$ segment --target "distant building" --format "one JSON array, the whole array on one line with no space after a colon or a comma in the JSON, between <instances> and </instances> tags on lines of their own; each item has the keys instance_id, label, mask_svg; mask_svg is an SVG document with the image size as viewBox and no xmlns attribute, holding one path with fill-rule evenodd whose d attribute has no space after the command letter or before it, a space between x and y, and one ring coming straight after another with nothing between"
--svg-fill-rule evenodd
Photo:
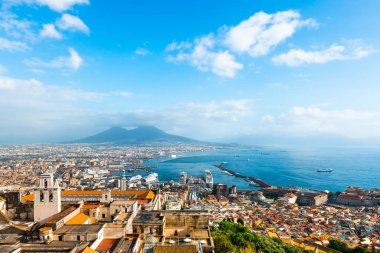
<instances>
[{"instance_id":1,"label":"distant building","mask_svg":"<svg viewBox=\"0 0 380 253\"><path fill-rule=\"evenodd\" d=\"M225 184L214 184L213 189L213 194L217 197L223 196L226 197L229 195L229 190L227 185Z\"/></svg>"},{"instance_id":2,"label":"distant building","mask_svg":"<svg viewBox=\"0 0 380 253\"><path fill-rule=\"evenodd\" d=\"M348 193L344 192L339 195L337 199L337 203L342 205L355 206L368 206L372 205L372 198L370 198L366 196L355 193Z\"/></svg>"},{"instance_id":3,"label":"distant building","mask_svg":"<svg viewBox=\"0 0 380 253\"><path fill-rule=\"evenodd\" d=\"M230 189L230 194L235 195L237 194L237 190L236 185L233 185Z\"/></svg>"},{"instance_id":4,"label":"distant building","mask_svg":"<svg viewBox=\"0 0 380 253\"><path fill-rule=\"evenodd\" d=\"M297 195L296 195L292 193L289 193L287 194L283 197L278 198L278 201L281 202L289 204L295 204L297 200Z\"/></svg>"},{"instance_id":5,"label":"distant building","mask_svg":"<svg viewBox=\"0 0 380 253\"><path fill-rule=\"evenodd\" d=\"M299 205L312 206L318 206L327 203L328 198L328 194L326 193L320 193L322 194L316 193L310 193L306 192L308 193L302 193L298 194L297 198L297 202Z\"/></svg>"}]
</instances>

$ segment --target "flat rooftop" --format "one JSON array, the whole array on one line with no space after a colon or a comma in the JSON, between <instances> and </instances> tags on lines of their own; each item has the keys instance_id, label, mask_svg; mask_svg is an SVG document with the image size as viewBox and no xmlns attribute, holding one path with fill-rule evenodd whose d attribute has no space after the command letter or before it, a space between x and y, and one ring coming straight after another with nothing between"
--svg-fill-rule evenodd
<instances>
[{"instance_id":1,"label":"flat rooftop","mask_svg":"<svg viewBox=\"0 0 380 253\"><path fill-rule=\"evenodd\" d=\"M133 219L133 223L140 223L157 224L162 224L163 222L164 217L162 216L160 212L142 212L138 214L137 214L134 220Z\"/></svg>"},{"instance_id":2,"label":"flat rooftop","mask_svg":"<svg viewBox=\"0 0 380 253\"><path fill-rule=\"evenodd\" d=\"M54 232L54 234L68 234L72 233L74 234L93 233L97 233L102 229L103 225L99 224L90 224L92 225L86 224L82 224L80 225L65 225Z\"/></svg>"}]
</instances>

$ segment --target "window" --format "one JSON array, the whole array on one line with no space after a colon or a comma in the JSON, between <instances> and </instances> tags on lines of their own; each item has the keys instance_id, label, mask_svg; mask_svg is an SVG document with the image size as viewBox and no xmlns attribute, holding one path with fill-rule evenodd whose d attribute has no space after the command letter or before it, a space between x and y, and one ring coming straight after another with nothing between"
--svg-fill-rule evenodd
<instances>
[{"instance_id":1,"label":"window","mask_svg":"<svg viewBox=\"0 0 380 253\"><path fill-rule=\"evenodd\" d=\"M53 202L53 195L52 191L49 191L49 202Z\"/></svg>"},{"instance_id":2,"label":"window","mask_svg":"<svg viewBox=\"0 0 380 253\"><path fill-rule=\"evenodd\" d=\"M40 202L44 202L44 194L41 190L40 195Z\"/></svg>"},{"instance_id":3,"label":"window","mask_svg":"<svg viewBox=\"0 0 380 253\"><path fill-rule=\"evenodd\" d=\"M44 181L44 187L47 188L48 184L46 178Z\"/></svg>"},{"instance_id":4,"label":"window","mask_svg":"<svg viewBox=\"0 0 380 253\"><path fill-rule=\"evenodd\" d=\"M77 235L77 241L80 241L80 235Z\"/></svg>"},{"instance_id":5,"label":"window","mask_svg":"<svg viewBox=\"0 0 380 253\"><path fill-rule=\"evenodd\" d=\"M59 241L62 241L62 235L59 235L58 238Z\"/></svg>"},{"instance_id":6,"label":"window","mask_svg":"<svg viewBox=\"0 0 380 253\"><path fill-rule=\"evenodd\" d=\"M102 217L102 218L106 218L106 216L103 212Z\"/></svg>"}]
</instances>

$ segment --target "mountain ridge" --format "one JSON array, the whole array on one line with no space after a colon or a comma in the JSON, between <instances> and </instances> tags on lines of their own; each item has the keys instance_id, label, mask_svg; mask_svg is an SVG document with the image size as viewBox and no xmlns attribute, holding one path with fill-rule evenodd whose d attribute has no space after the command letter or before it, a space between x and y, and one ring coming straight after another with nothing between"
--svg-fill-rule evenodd
<instances>
[{"instance_id":1,"label":"mountain ridge","mask_svg":"<svg viewBox=\"0 0 380 253\"><path fill-rule=\"evenodd\" d=\"M73 141L69 143L104 143L120 145L125 144L133 144L137 145L144 144L160 144L158 143L165 144L163 143L172 144L176 143L191 144L204 144L207 142L204 142L176 135L169 134L161 130L154 126L142 125L130 130L118 126L112 127L108 129L97 134Z\"/></svg>"}]
</instances>

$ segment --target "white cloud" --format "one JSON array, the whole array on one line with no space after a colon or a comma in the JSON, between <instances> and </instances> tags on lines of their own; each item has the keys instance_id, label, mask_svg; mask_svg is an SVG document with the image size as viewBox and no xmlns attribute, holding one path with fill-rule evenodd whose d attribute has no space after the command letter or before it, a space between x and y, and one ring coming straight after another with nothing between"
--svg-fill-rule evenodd
<instances>
[{"instance_id":1,"label":"white cloud","mask_svg":"<svg viewBox=\"0 0 380 253\"><path fill-rule=\"evenodd\" d=\"M90 32L89 28L87 26L79 17L68 14L63 14L61 18L56 22L57 26L62 30L77 31L82 32L86 34L89 34Z\"/></svg>"},{"instance_id":2,"label":"white cloud","mask_svg":"<svg viewBox=\"0 0 380 253\"><path fill-rule=\"evenodd\" d=\"M281 64L289 66L294 67L307 64L321 64L326 63L332 61L340 61L357 59L367 57L375 51L370 47L365 45L359 41L348 41L344 44L332 44L329 48L321 50L315 51L306 51L302 49L293 49L286 53L273 57L272 60L274 63Z\"/></svg>"},{"instance_id":3,"label":"white cloud","mask_svg":"<svg viewBox=\"0 0 380 253\"><path fill-rule=\"evenodd\" d=\"M149 54L150 54L149 50L148 50L144 48L137 48L135 51L135 53L136 55L145 56Z\"/></svg>"},{"instance_id":4,"label":"white cloud","mask_svg":"<svg viewBox=\"0 0 380 253\"><path fill-rule=\"evenodd\" d=\"M177 43L178 42L173 42L168 45L167 46L165 50L166 51L170 52L171 51L176 51L186 49L188 49L192 47L192 43L185 41L184 41Z\"/></svg>"},{"instance_id":5,"label":"white cloud","mask_svg":"<svg viewBox=\"0 0 380 253\"><path fill-rule=\"evenodd\" d=\"M380 137L380 111L361 111L349 109L341 109L337 110L321 109L320 107L312 106L303 107L301 106L295 106L288 112L278 116L268 115L262 118L263 121L270 124L267 127L271 132L284 133L295 135L335 134L338 135L342 135L351 138L359 138Z\"/></svg>"},{"instance_id":6,"label":"white cloud","mask_svg":"<svg viewBox=\"0 0 380 253\"><path fill-rule=\"evenodd\" d=\"M62 39L62 34L57 31L54 24L44 24L42 30L40 32L40 36L46 38Z\"/></svg>"},{"instance_id":7,"label":"white cloud","mask_svg":"<svg viewBox=\"0 0 380 253\"><path fill-rule=\"evenodd\" d=\"M52 85L48 85L36 79L20 79L4 76L0 76L0 115L8 119L0 124L0 137L1 143L8 141L50 141L52 140L61 141L65 139L61 134L68 135L82 131L83 136L87 134L85 129L89 129L99 113L97 109L93 109L100 101L107 99L113 102L119 97L125 102L125 95L131 96L132 93L125 91L113 91L101 92L87 91L72 87Z\"/></svg>"},{"instance_id":8,"label":"white cloud","mask_svg":"<svg viewBox=\"0 0 380 253\"><path fill-rule=\"evenodd\" d=\"M67 60L68 64L73 70L77 70L83 63L83 59L81 58L76 50L72 48L69 48L70 56ZM66 58L63 58L63 61L66 61Z\"/></svg>"},{"instance_id":9,"label":"white cloud","mask_svg":"<svg viewBox=\"0 0 380 253\"><path fill-rule=\"evenodd\" d=\"M43 61L37 58L34 58L23 61L30 67L35 68L41 67L50 68L55 68L63 70L71 69L70 70L76 71L82 66L83 62L83 60L76 50L72 48L68 48L69 54L71 55L67 56L61 56L49 62Z\"/></svg>"},{"instance_id":10,"label":"white cloud","mask_svg":"<svg viewBox=\"0 0 380 253\"><path fill-rule=\"evenodd\" d=\"M73 6L78 5L87 5L91 2L88 0L4 0L7 6L9 6L23 4L46 6L50 8L50 9L58 12L62 12L71 9Z\"/></svg>"},{"instance_id":11,"label":"white cloud","mask_svg":"<svg viewBox=\"0 0 380 253\"><path fill-rule=\"evenodd\" d=\"M9 51L9 52L22 51L27 50L28 48L27 44L23 42L10 40L9 40L5 38L1 38L0 36L0 50Z\"/></svg>"},{"instance_id":12,"label":"white cloud","mask_svg":"<svg viewBox=\"0 0 380 253\"><path fill-rule=\"evenodd\" d=\"M25 18L20 18L15 14L11 12L5 8L3 8L0 12L0 27L4 32L6 34L10 37L12 37L18 39L22 39L22 38L28 41L34 41L36 36L34 35L33 31L33 27L34 23L31 21Z\"/></svg>"},{"instance_id":13,"label":"white cloud","mask_svg":"<svg viewBox=\"0 0 380 253\"><path fill-rule=\"evenodd\" d=\"M97 124L102 124L104 129L111 125L131 126L144 125L154 125L171 133L190 137L202 140L215 140L219 138L234 135L239 135L247 130L247 126L252 127L246 122L254 116L253 101L248 99L228 99L226 100L200 102L186 102L162 109L144 110L130 110L115 112L102 113L97 115Z\"/></svg>"},{"instance_id":14,"label":"white cloud","mask_svg":"<svg viewBox=\"0 0 380 253\"><path fill-rule=\"evenodd\" d=\"M26 141L56 140L60 141L74 139L85 136L90 132L96 132L113 125L120 125L129 126L145 124L155 125L172 133L208 140L236 133L241 133L248 126L244 122L254 114L253 101L245 99L236 99L200 102L186 102L170 107L158 109L134 109L134 104L126 104L125 96L129 97L134 95L127 91L92 92L64 86L47 85L36 79L17 79L9 77L0 77L0 114L9 120L0 123L0 140L3 142L7 140ZM106 100L112 101L112 109L100 110L97 106L100 100ZM116 101L122 102L122 108L116 109L115 105ZM123 97L117 101L116 97Z\"/></svg>"},{"instance_id":15,"label":"white cloud","mask_svg":"<svg viewBox=\"0 0 380 253\"><path fill-rule=\"evenodd\" d=\"M243 65L237 62L234 56L227 51L214 51L214 47L215 43L214 39L212 35L208 35L195 40L193 48L185 52L181 50L176 56L170 56L166 59L173 62L187 62L195 67L199 70L205 72L210 71L219 76L223 77L232 78L236 76L237 72L243 68Z\"/></svg>"},{"instance_id":16,"label":"white cloud","mask_svg":"<svg viewBox=\"0 0 380 253\"><path fill-rule=\"evenodd\" d=\"M237 72L243 68L243 64L236 61L236 53L246 53L252 57L256 57L266 55L279 44L283 42L294 34L298 28L305 26L315 26L318 24L312 19L301 20L301 15L296 11L290 10L271 14L260 12L256 13L248 19L243 21L238 25L229 27L225 26L221 27L216 34L203 35L191 42L186 41L169 43L165 51L176 55L170 55L166 58L172 62L186 62L195 67L201 71L210 71L217 75L224 77L232 78L236 76Z\"/></svg>"},{"instance_id":17,"label":"white cloud","mask_svg":"<svg viewBox=\"0 0 380 253\"><path fill-rule=\"evenodd\" d=\"M89 0L35 0L33 1L41 5L45 5L52 9L52 10L60 12L65 11L71 8L72 6L77 5L81 5L85 4L87 5L89 4Z\"/></svg>"},{"instance_id":18,"label":"white cloud","mask_svg":"<svg viewBox=\"0 0 380 253\"><path fill-rule=\"evenodd\" d=\"M260 12L256 13L246 20L242 21L239 25L228 28L223 42L232 50L241 53L247 53L253 57L267 55L273 48L293 35L297 29L303 26L316 26L316 21L310 19L302 20L299 12L292 10L280 12L272 14L268 14L264 12Z\"/></svg>"}]
</instances>

